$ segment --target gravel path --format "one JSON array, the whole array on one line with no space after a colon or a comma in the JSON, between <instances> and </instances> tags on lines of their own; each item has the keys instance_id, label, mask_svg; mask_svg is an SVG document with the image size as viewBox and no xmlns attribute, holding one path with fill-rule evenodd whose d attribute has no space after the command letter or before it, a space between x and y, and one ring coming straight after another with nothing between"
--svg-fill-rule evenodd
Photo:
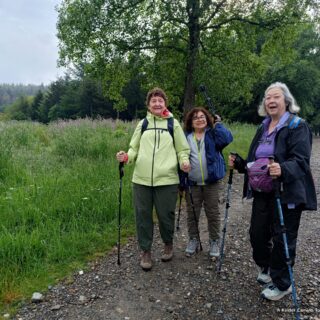
<instances>
[{"instance_id":1,"label":"gravel path","mask_svg":"<svg viewBox=\"0 0 320 320\"><path fill-rule=\"evenodd\" d=\"M261 286L256 282L256 268L251 256L251 250L248 234L251 203L241 199L243 176L236 173L233 181L225 247L225 257L221 274L216 273L216 262L208 259L208 234L206 230L206 222L203 213L200 224L203 247L204 251L191 258L185 257L184 252L187 241L186 218L184 207L181 215L180 229L175 236L175 256L171 262L163 263L160 259L162 246L156 225L153 252L154 268L149 272L142 271L138 264L139 254L135 239L130 239L128 243L121 248L121 265L117 266L117 253L116 248L105 257L90 264L83 274L77 272L66 280L51 288L44 295L44 301L40 303L28 303L22 307L14 319L26 320L33 319L100 320L98 319L125 320L218 319L230 320L247 319L294 319L293 306L290 295L277 302L271 302L260 299ZM299 299L301 300L301 319L320 319L320 251L320 216L318 212L305 212L302 217L298 241L297 257L294 272ZM320 179L320 168L318 158L320 154L320 137L314 139L312 166L317 189L318 203L320 199L319 183ZM222 194L221 213L221 221L224 217L225 205Z\"/></svg>"}]
</instances>

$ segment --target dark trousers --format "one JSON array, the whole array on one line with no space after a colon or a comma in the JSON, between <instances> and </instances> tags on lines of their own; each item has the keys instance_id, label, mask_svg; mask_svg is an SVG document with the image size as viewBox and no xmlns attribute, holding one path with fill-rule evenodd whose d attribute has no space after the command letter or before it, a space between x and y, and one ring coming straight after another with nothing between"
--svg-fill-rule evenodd
<instances>
[{"instance_id":1,"label":"dark trousers","mask_svg":"<svg viewBox=\"0 0 320 320\"><path fill-rule=\"evenodd\" d=\"M281 290L286 290L291 284L285 255L283 237L282 231L280 225L280 220L275 198L273 193L268 194L255 192L253 201L250 231L250 240L253 250L253 258L257 265L261 267L270 267L270 275L274 284ZM286 205L282 205L282 209L286 233L291 264L293 267L296 254L296 247L298 232L302 210L299 206L293 209L288 209Z\"/></svg>"},{"instance_id":2,"label":"dark trousers","mask_svg":"<svg viewBox=\"0 0 320 320\"><path fill-rule=\"evenodd\" d=\"M153 187L136 184L134 182L133 187L133 195L136 219L137 236L140 249L147 251L151 250L153 239L153 231L154 227L153 216L153 208L155 207L158 220L160 233L162 240L165 244L172 244L173 242L175 218L175 210L177 198L178 186L176 185L169 185Z\"/></svg>"}]
</instances>

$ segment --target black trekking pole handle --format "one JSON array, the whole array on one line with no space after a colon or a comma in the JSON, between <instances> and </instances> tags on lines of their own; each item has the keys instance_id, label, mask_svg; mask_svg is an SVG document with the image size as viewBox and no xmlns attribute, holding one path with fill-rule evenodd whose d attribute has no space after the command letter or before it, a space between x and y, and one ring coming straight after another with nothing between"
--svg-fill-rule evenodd
<instances>
[{"instance_id":1,"label":"black trekking pole handle","mask_svg":"<svg viewBox=\"0 0 320 320\"><path fill-rule=\"evenodd\" d=\"M211 99L207 93L207 91L205 85L201 84L199 87L200 91L203 94L207 104L213 116L214 116L214 118L216 113Z\"/></svg>"},{"instance_id":2,"label":"black trekking pole handle","mask_svg":"<svg viewBox=\"0 0 320 320\"><path fill-rule=\"evenodd\" d=\"M118 255L117 264L119 265L121 264L120 259L120 248L121 230L121 210L122 196L121 198L122 192L122 179L124 175L124 162L120 162L119 165L119 175L120 179L119 184L119 203L118 222L118 234L117 251Z\"/></svg>"},{"instance_id":3,"label":"black trekking pole handle","mask_svg":"<svg viewBox=\"0 0 320 320\"><path fill-rule=\"evenodd\" d=\"M121 180L124 175L124 162L120 162L119 165L119 174Z\"/></svg>"},{"instance_id":4,"label":"black trekking pole handle","mask_svg":"<svg viewBox=\"0 0 320 320\"><path fill-rule=\"evenodd\" d=\"M232 185L233 181L233 177L234 165L232 166L230 166L229 170L228 185ZM230 152L230 155L237 157L235 156L239 155L235 152Z\"/></svg>"}]
</instances>

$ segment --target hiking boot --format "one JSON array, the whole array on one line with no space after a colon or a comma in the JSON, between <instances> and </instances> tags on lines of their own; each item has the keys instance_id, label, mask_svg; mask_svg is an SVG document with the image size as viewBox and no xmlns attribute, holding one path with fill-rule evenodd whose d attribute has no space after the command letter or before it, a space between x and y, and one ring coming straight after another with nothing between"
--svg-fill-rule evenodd
<instances>
[{"instance_id":1,"label":"hiking boot","mask_svg":"<svg viewBox=\"0 0 320 320\"><path fill-rule=\"evenodd\" d=\"M163 262L167 262L171 260L172 260L173 256L173 245L171 244L165 244L162 256L161 255L161 259Z\"/></svg>"},{"instance_id":2,"label":"hiking boot","mask_svg":"<svg viewBox=\"0 0 320 320\"><path fill-rule=\"evenodd\" d=\"M259 267L258 265L258 273L257 280L261 285L265 285L271 283L272 281L272 280L269 274L269 268L267 267Z\"/></svg>"},{"instance_id":3,"label":"hiking boot","mask_svg":"<svg viewBox=\"0 0 320 320\"><path fill-rule=\"evenodd\" d=\"M141 268L145 271L147 271L151 270L152 266L151 253L151 251L142 251L141 256L140 264Z\"/></svg>"},{"instance_id":4,"label":"hiking boot","mask_svg":"<svg viewBox=\"0 0 320 320\"><path fill-rule=\"evenodd\" d=\"M214 240L210 239L209 242L210 249L209 250L209 256L212 257L219 257L220 253L219 246L219 242L218 240Z\"/></svg>"},{"instance_id":5,"label":"hiking boot","mask_svg":"<svg viewBox=\"0 0 320 320\"><path fill-rule=\"evenodd\" d=\"M276 301L281 299L286 295L290 294L292 291L292 286L291 286L286 290L282 290L284 291L279 290L274 284L271 284L261 292L261 297L266 299L269 300Z\"/></svg>"},{"instance_id":6,"label":"hiking boot","mask_svg":"<svg viewBox=\"0 0 320 320\"><path fill-rule=\"evenodd\" d=\"M198 239L192 238L194 239L190 239L186 249L185 252L185 253L187 256L191 256L196 253L200 250L200 245Z\"/></svg>"}]
</instances>

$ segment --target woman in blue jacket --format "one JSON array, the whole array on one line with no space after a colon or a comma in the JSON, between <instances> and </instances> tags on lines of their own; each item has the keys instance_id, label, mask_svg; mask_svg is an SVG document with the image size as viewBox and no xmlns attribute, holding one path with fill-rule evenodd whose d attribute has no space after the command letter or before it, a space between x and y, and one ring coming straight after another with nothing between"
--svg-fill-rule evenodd
<instances>
[{"instance_id":1,"label":"woman in blue jacket","mask_svg":"<svg viewBox=\"0 0 320 320\"><path fill-rule=\"evenodd\" d=\"M189 183L191 187L193 202L193 207L190 197L186 196L187 204L187 222L188 226L189 242L185 251L186 255L190 256L196 253L199 249L200 244L199 240L198 222L202 206L203 205L208 222L209 242L209 253L210 257L219 257L220 214L218 205L220 185L220 181L225 175L226 169L224 160L221 153L222 151L233 139L231 132L223 126L218 115L213 119L209 112L205 109L201 107L195 107L187 115L185 121L185 129L189 145L191 150L190 157L191 170L189 173Z\"/></svg>"}]
</instances>

